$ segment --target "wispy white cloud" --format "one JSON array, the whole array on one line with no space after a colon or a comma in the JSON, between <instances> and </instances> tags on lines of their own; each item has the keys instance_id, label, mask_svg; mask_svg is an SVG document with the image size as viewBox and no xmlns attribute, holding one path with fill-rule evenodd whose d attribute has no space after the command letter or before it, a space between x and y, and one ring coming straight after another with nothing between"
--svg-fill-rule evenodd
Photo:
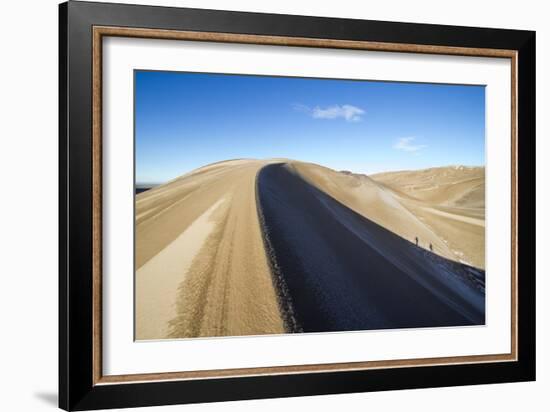
<instances>
[{"instance_id":1,"label":"wispy white cloud","mask_svg":"<svg viewBox=\"0 0 550 412\"><path fill-rule=\"evenodd\" d=\"M415 138L413 137L403 137L405 138L400 138L394 143L393 147L394 149L412 153L416 153L423 149L427 147L427 145L422 145L414 144Z\"/></svg>"},{"instance_id":2,"label":"wispy white cloud","mask_svg":"<svg viewBox=\"0 0 550 412\"><path fill-rule=\"evenodd\" d=\"M346 104L342 105L335 105L323 108L318 106L311 108L302 104L294 104L293 106L294 110L307 113L316 119L336 119L341 118L349 122L357 122L361 120L362 116L365 112L363 109L355 106Z\"/></svg>"}]
</instances>

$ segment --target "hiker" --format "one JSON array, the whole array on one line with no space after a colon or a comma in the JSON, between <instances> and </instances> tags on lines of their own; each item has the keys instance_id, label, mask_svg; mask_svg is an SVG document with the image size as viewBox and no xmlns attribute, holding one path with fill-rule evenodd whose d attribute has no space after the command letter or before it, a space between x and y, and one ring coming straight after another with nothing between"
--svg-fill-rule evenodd
<instances>
[{"instance_id":1,"label":"hiker","mask_svg":"<svg viewBox=\"0 0 550 412\"><path fill-rule=\"evenodd\" d=\"M433 252L433 248L431 242L429 246L431 252Z\"/></svg>"},{"instance_id":2,"label":"hiker","mask_svg":"<svg viewBox=\"0 0 550 412\"><path fill-rule=\"evenodd\" d=\"M418 237L415 237L416 246L418 246Z\"/></svg>"}]
</instances>

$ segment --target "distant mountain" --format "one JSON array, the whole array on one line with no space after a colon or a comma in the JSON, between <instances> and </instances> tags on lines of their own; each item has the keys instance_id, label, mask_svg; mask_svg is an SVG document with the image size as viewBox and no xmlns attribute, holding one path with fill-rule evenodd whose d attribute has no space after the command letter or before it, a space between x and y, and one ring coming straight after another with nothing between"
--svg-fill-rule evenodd
<instances>
[{"instance_id":1,"label":"distant mountain","mask_svg":"<svg viewBox=\"0 0 550 412\"><path fill-rule=\"evenodd\" d=\"M371 175L372 178L390 188L407 196L436 205L472 208L485 208L485 167L454 166L441 167L418 170L390 172Z\"/></svg>"}]
</instances>

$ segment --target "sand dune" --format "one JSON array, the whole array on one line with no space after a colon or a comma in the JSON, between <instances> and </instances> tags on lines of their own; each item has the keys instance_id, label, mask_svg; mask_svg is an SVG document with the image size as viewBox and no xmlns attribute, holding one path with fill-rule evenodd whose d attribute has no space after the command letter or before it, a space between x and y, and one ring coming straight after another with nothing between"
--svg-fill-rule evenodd
<instances>
[{"instance_id":1,"label":"sand dune","mask_svg":"<svg viewBox=\"0 0 550 412\"><path fill-rule=\"evenodd\" d=\"M208 166L136 197L136 339L159 339L175 337L242 335L273 333L284 332L282 320L263 245L258 218L255 193L256 172L266 163L255 161L235 161ZM207 220L204 225L211 224L212 228L203 240L203 231L194 231L192 226L199 219ZM186 249L185 244L202 244L199 248ZM164 253L166 248L179 248L173 253ZM150 265L155 265L156 270L150 270Z\"/></svg>"},{"instance_id":2,"label":"sand dune","mask_svg":"<svg viewBox=\"0 0 550 412\"><path fill-rule=\"evenodd\" d=\"M305 179L349 208L389 230L412 242L416 242L418 236L419 244L429 249L429 243L439 255L454 260L455 255L445 242L438 235L404 204L403 199L394 192L365 175L342 173L316 165L304 163L294 163L293 166Z\"/></svg>"},{"instance_id":3,"label":"sand dune","mask_svg":"<svg viewBox=\"0 0 550 412\"><path fill-rule=\"evenodd\" d=\"M405 171L376 174L371 177L381 185L391 191L403 206L416 216L440 238L444 241L453 254L452 259L485 269L485 169L481 167L450 166L416 171Z\"/></svg>"},{"instance_id":4,"label":"sand dune","mask_svg":"<svg viewBox=\"0 0 550 412\"><path fill-rule=\"evenodd\" d=\"M291 307L295 331L314 332L468 325L484 323L484 293L471 275L483 276L469 268L420 248L352 210L309 183L291 166L284 164L273 164L265 167L260 171L258 185L260 205L264 215L265 227L278 269L276 275L284 278L286 299Z\"/></svg>"},{"instance_id":5,"label":"sand dune","mask_svg":"<svg viewBox=\"0 0 550 412\"><path fill-rule=\"evenodd\" d=\"M372 175L375 180L415 199L442 206L453 206L477 208L483 208L485 204L484 194L485 172L483 167L449 166L419 170L391 172Z\"/></svg>"},{"instance_id":6,"label":"sand dune","mask_svg":"<svg viewBox=\"0 0 550 412\"><path fill-rule=\"evenodd\" d=\"M282 159L260 160L237 159L208 165L136 196L136 339L146 339L273 334L285 332L370 329L377 328L478 324L484 321L484 272L460 263L466 262L483 269L484 253L483 172L468 170L446 170L390 173L371 177L337 171L313 164ZM277 171L270 180L264 177ZM427 251L431 242L434 254ZM414 246L416 236L420 247Z\"/></svg>"}]
</instances>

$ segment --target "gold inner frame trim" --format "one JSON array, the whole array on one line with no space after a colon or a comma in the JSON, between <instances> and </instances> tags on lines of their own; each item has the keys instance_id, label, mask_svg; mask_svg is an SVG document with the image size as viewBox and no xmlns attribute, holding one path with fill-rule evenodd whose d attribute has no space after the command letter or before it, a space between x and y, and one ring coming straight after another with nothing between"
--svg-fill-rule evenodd
<instances>
[{"instance_id":1,"label":"gold inner frame trim","mask_svg":"<svg viewBox=\"0 0 550 412\"><path fill-rule=\"evenodd\" d=\"M517 276L517 203L518 189L517 166L517 52L513 50L474 48L344 40L240 34L117 27L93 26L92 61L92 83L93 96L92 125L93 251L92 273L93 279L93 381L94 385L176 380L209 379L235 377L364 370L373 369L503 362L517 361L518 346L517 325L517 295L518 291ZM511 248L511 352L507 354L461 356L319 364L190 371L118 375L103 375L102 370L102 207L102 41L104 36L249 44L325 48L410 53L507 58L511 60L511 179L512 194L511 205L512 209L511 224L512 231Z\"/></svg>"}]
</instances>

